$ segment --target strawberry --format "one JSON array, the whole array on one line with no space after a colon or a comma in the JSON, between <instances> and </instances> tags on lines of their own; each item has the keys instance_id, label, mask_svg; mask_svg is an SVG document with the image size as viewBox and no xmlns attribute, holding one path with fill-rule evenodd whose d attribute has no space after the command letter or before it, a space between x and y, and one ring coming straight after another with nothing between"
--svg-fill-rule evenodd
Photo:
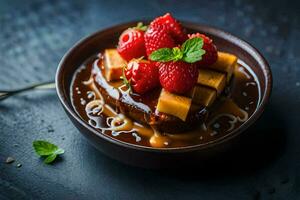
<instances>
[{"instance_id":1,"label":"strawberry","mask_svg":"<svg viewBox=\"0 0 300 200\"><path fill-rule=\"evenodd\" d=\"M186 93L191 90L196 83L197 82L198 74L198 69L197 65L193 64L190 64L183 61L179 61L173 62L174 61L170 61L168 62L160 62L158 66L159 66L159 79L161 84L163 88L170 92L175 93L182 94Z\"/></svg>"},{"instance_id":2,"label":"strawberry","mask_svg":"<svg viewBox=\"0 0 300 200\"><path fill-rule=\"evenodd\" d=\"M217 50L216 46L213 43L212 39L203 34L197 33L193 33L195 34L188 34L189 38L196 38L194 37L202 38L203 40L203 45L202 49L205 50L205 54L203 56L202 60L196 63L201 67L203 66L207 66L211 65L216 62L218 57Z\"/></svg>"},{"instance_id":3,"label":"strawberry","mask_svg":"<svg viewBox=\"0 0 300 200\"><path fill-rule=\"evenodd\" d=\"M149 27L144 36L145 38L145 42L146 52L148 56L154 51L161 48L171 48L176 46L188 39L188 37L180 23L171 16L172 15L168 13L163 16L157 18L150 23Z\"/></svg>"},{"instance_id":4,"label":"strawberry","mask_svg":"<svg viewBox=\"0 0 300 200\"><path fill-rule=\"evenodd\" d=\"M144 41L144 33L147 27L142 24L143 23L138 23L137 27L130 28L124 31L119 38L119 40L117 50L120 55L127 61L129 61L134 58L139 58L146 55Z\"/></svg>"},{"instance_id":5,"label":"strawberry","mask_svg":"<svg viewBox=\"0 0 300 200\"><path fill-rule=\"evenodd\" d=\"M138 59L134 59L129 62L127 66L124 70L124 76L125 76L124 80L125 84L130 84L131 89L135 92L139 94L143 94L148 91L158 86L159 86L159 82L158 69L154 62L153 62L146 60Z\"/></svg>"},{"instance_id":6,"label":"strawberry","mask_svg":"<svg viewBox=\"0 0 300 200\"><path fill-rule=\"evenodd\" d=\"M201 49L203 45L203 39L198 37L189 39L184 42L181 47L167 48L162 48L155 51L151 53L149 57L152 61L156 61L159 69L159 79L161 84L163 88L170 92L181 94L189 92L197 82L198 74L198 68L195 63L202 59L202 56L205 52Z\"/></svg>"},{"instance_id":7,"label":"strawberry","mask_svg":"<svg viewBox=\"0 0 300 200\"><path fill-rule=\"evenodd\" d=\"M181 25L170 13L166 13L165 15L158 17L151 22L150 26L154 26L158 24L163 24L167 27L168 31L172 36L176 42L176 43L181 44L186 40L188 39L188 37L186 33L184 28Z\"/></svg>"},{"instance_id":8,"label":"strawberry","mask_svg":"<svg viewBox=\"0 0 300 200\"><path fill-rule=\"evenodd\" d=\"M161 48L171 48L175 46L176 46L176 44L174 40L169 33L167 27L163 24L156 24L149 27L144 35L145 41L146 52L148 56L154 51Z\"/></svg>"}]
</instances>

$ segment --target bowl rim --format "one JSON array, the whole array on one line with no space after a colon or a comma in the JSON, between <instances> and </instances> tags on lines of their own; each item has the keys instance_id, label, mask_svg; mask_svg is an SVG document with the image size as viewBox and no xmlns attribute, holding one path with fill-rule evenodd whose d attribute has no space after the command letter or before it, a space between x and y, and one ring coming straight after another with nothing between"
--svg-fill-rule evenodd
<instances>
[{"instance_id":1,"label":"bowl rim","mask_svg":"<svg viewBox=\"0 0 300 200\"><path fill-rule=\"evenodd\" d=\"M195 22L182 21L183 26L190 29L199 29L199 27L209 34L214 35L234 44L247 51L257 61L263 72L265 79L265 89L263 94L261 94L261 101L258 107L250 117L241 126L230 133L219 138L213 141L210 141L206 143L182 147L162 148L156 148L138 145L125 142L108 136L95 129L82 119L76 112L73 107L68 101L63 91L65 86L60 82L62 75L62 69L66 60L72 57L73 52L81 45L97 36L103 32L117 28L124 27L129 27L140 21L130 21L101 29L89 35L84 37L74 44L65 54L60 61L57 68L55 78L56 91L60 101L64 108L71 116L74 119L82 126L97 136L111 143L130 149L154 152L170 152L174 153L179 152L186 152L211 148L226 142L238 136L255 123L262 114L270 98L273 81L271 69L267 61L261 53L253 46L248 42L234 35L216 27L208 25L195 23ZM143 20L141 21L147 22L147 20Z\"/></svg>"}]
</instances>

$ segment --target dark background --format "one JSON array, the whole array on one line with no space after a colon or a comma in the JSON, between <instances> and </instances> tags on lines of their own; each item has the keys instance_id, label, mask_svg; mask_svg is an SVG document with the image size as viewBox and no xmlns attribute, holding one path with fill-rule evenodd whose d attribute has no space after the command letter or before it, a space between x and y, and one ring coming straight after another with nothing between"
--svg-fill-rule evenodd
<instances>
[{"instance_id":1,"label":"dark background","mask_svg":"<svg viewBox=\"0 0 300 200\"><path fill-rule=\"evenodd\" d=\"M59 0L33 1L9 0L0 2L0 89L11 89L42 81L53 80L58 62L66 51L79 39L97 30L127 21L143 18L150 18L170 12L179 19L216 26L249 41L263 53L271 65L274 81L272 97L264 115L250 131L251 137L241 145L240 149L232 152L220 162L203 169L175 170L145 170L124 165L104 156L91 146L71 123L62 109L54 90L30 92L7 99L0 104L0 199L244 199L300 199L300 43L300 5L292 1L252 1L248 0L222 1L176 1L172 0L156 1L63 1ZM32 148L32 140L45 139L57 144L66 150L61 159L53 165L45 165L35 154ZM12 156L17 160L12 164L4 164L7 156ZM23 165L19 168L15 167L19 163Z\"/></svg>"}]
</instances>

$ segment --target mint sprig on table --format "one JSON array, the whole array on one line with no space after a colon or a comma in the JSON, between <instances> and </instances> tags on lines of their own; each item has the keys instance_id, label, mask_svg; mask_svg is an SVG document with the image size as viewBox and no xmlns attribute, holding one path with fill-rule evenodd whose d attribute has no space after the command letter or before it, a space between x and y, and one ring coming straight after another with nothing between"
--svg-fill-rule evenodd
<instances>
[{"instance_id":1,"label":"mint sprig on table","mask_svg":"<svg viewBox=\"0 0 300 200\"><path fill-rule=\"evenodd\" d=\"M188 63L193 63L201 60L203 55L205 54L205 50L202 49L203 45L203 39L201 38L192 38L185 41L179 49L179 47L169 48L162 48L155 51L151 53L150 58L153 61L166 62L173 61L177 61L181 60Z\"/></svg>"},{"instance_id":2,"label":"mint sprig on table","mask_svg":"<svg viewBox=\"0 0 300 200\"><path fill-rule=\"evenodd\" d=\"M41 140L37 140L33 142L33 147L36 153L40 156L45 157L44 162L44 163L49 164L53 162L57 157L59 155L64 153L64 149L60 148L57 146L49 142Z\"/></svg>"}]
</instances>

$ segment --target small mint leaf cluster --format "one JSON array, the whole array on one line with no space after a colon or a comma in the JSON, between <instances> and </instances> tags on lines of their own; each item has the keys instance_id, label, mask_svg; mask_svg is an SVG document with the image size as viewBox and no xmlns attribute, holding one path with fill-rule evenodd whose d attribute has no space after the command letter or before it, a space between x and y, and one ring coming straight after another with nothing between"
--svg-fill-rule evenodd
<instances>
[{"instance_id":1,"label":"small mint leaf cluster","mask_svg":"<svg viewBox=\"0 0 300 200\"><path fill-rule=\"evenodd\" d=\"M36 153L40 156L45 157L44 162L44 163L49 164L53 162L56 158L59 155L64 153L64 149L60 148L57 146L49 142L41 140L37 140L33 142L33 147Z\"/></svg>"},{"instance_id":2,"label":"small mint leaf cluster","mask_svg":"<svg viewBox=\"0 0 300 200\"><path fill-rule=\"evenodd\" d=\"M173 61L177 61L181 60L188 63L193 63L201 60L203 55L205 54L205 50L202 49L203 45L203 38L199 38L195 37L197 38L192 38L185 41L179 49L179 47L169 48L162 48L152 52L149 58L153 61L166 62Z\"/></svg>"}]
</instances>

